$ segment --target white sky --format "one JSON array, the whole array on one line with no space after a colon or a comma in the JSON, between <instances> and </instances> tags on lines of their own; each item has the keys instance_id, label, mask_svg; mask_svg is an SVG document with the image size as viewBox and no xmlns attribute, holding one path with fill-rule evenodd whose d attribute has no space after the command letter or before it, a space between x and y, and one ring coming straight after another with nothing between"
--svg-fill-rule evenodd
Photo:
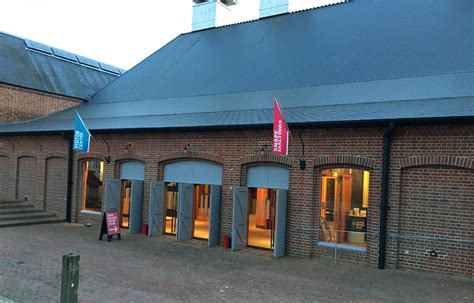
<instances>
[{"instance_id":1,"label":"white sky","mask_svg":"<svg viewBox=\"0 0 474 303\"><path fill-rule=\"evenodd\" d=\"M192 0L186 0L10 0L1 0L0 13L0 31L39 42L122 68L129 69L160 48L181 33L191 31L192 13ZM259 0L239 0L239 4L233 7L233 17L230 23L258 18ZM290 4L290 10L308 7L318 1L325 2L329 0L294 0Z\"/></svg>"}]
</instances>

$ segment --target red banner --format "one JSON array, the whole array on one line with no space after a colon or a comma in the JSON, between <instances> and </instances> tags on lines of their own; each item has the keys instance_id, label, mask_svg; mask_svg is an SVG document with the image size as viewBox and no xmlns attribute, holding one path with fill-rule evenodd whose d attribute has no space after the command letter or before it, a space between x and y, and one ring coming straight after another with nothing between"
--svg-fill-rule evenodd
<instances>
[{"instance_id":1,"label":"red banner","mask_svg":"<svg viewBox=\"0 0 474 303\"><path fill-rule=\"evenodd\" d=\"M115 212L106 212L107 233L109 235L121 234L120 233L120 229L119 225L118 212L114 211Z\"/></svg>"},{"instance_id":2,"label":"red banner","mask_svg":"<svg viewBox=\"0 0 474 303\"><path fill-rule=\"evenodd\" d=\"M280 107L276 98L275 97L274 104L274 112L273 135L273 143L272 141L273 149L273 154L278 155L288 155L288 137L289 133L286 122L281 111Z\"/></svg>"}]
</instances>

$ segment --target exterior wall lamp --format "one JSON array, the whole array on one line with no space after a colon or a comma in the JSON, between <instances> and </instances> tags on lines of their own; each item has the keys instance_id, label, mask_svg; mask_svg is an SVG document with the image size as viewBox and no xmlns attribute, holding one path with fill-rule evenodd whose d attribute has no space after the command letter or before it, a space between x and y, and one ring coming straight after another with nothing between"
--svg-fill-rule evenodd
<instances>
[{"instance_id":1,"label":"exterior wall lamp","mask_svg":"<svg viewBox=\"0 0 474 303\"><path fill-rule=\"evenodd\" d=\"M188 153L189 150L191 146L192 145L188 144L184 147L184 153Z\"/></svg>"}]
</instances>

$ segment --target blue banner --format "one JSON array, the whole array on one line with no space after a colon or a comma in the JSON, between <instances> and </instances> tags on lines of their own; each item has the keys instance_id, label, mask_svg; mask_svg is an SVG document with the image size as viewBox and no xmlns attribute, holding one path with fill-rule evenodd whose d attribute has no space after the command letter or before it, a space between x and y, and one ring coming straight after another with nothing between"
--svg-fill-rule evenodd
<instances>
[{"instance_id":1,"label":"blue banner","mask_svg":"<svg viewBox=\"0 0 474 303\"><path fill-rule=\"evenodd\" d=\"M83 152L89 152L90 140L91 135L89 131L83 121L78 112L76 112L75 125L74 134L73 149L74 151Z\"/></svg>"}]
</instances>

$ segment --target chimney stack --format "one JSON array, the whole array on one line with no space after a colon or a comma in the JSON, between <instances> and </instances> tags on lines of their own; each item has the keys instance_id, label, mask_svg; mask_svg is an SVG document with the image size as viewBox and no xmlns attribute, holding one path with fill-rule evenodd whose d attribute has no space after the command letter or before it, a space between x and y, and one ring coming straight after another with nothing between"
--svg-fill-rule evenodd
<instances>
[{"instance_id":1,"label":"chimney stack","mask_svg":"<svg viewBox=\"0 0 474 303\"><path fill-rule=\"evenodd\" d=\"M292 0L260 0L260 18L268 17L275 15L283 14L300 10L314 8L322 7L336 4L348 2L350 0L300 0L296 1Z\"/></svg>"},{"instance_id":2,"label":"chimney stack","mask_svg":"<svg viewBox=\"0 0 474 303\"><path fill-rule=\"evenodd\" d=\"M289 10L289 0L260 0L260 18L287 13Z\"/></svg>"},{"instance_id":3,"label":"chimney stack","mask_svg":"<svg viewBox=\"0 0 474 303\"><path fill-rule=\"evenodd\" d=\"M237 4L238 0L193 0L194 4L193 9L192 32L193 31L201 30L209 28L213 28L217 26L225 24L226 20L231 14L230 6Z\"/></svg>"}]
</instances>

